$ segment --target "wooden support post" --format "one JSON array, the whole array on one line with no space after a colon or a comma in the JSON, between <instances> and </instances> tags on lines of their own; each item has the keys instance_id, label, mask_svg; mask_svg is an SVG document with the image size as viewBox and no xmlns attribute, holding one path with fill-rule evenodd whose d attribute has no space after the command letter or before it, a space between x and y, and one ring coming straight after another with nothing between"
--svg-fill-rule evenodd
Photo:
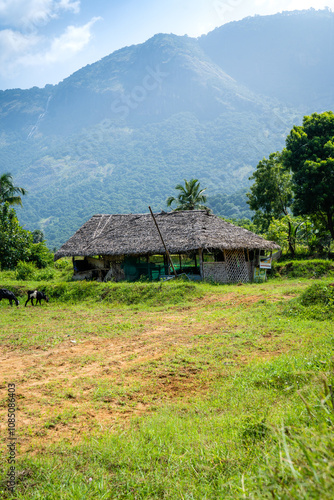
<instances>
[{"instance_id":1,"label":"wooden support post","mask_svg":"<svg viewBox=\"0 0 334 500\"><path fill-rule=\"evenodd\" d=\"M169 260L174 273L175 277L177 277L177 274L172 261L170 255L166 246L163 238L158 225L155 218L151 208L149 205L149 208L150 212L155 224L162 242L165 249L166 254Z\"/></svg>"},{"instance_id":2,"label":"wooden support post","mask_svg":"<svg viewBox=\"0 0 334 500\"><path fill-rule=\"evenodd\" d=\"M203 280L204 280L204 274L203 257L203 250L201 249L200 248L198 252L199 254L199 262L200 270L200 274Z\"/></svg>"}]
</instances>

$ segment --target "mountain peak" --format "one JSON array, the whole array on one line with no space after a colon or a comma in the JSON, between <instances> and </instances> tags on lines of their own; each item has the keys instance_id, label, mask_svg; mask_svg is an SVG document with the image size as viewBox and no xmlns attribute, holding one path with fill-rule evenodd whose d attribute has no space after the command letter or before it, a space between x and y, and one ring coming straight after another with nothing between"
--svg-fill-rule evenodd
<instances>
[{"instance_id":1,"label":"mountain peak","mask_svg":"<svg viewBox=\"0 0 334 500\"><path fill-rule=\"evenodd\" d=\"M334 77L334 67L332 63L334 52L334 14L329 8L319 10L310 9L301 11L290 11L268 16L255 16L221 26L205 36L200 37L199 43L208 56L239 82L245 85L255 92L276 98L290 105L304 106L313 102L319 107L328 108L328 98L333 104L333 85L328 86L328 82L332 82Z\"/></svg>"}]
</instances>

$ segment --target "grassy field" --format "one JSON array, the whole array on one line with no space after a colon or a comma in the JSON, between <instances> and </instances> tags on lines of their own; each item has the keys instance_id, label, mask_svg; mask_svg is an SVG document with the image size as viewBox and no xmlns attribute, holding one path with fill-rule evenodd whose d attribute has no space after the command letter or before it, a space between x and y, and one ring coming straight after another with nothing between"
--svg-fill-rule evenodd
<instances>
[{"instance_id":1,"label":"grassy field","mask_svg":"<svg viewBox=\"0 0 334 500\"><path fill-rule=\"evenodd\" d=\"M15 499L267 499L333 499L334 486L333 392L334 380L333 276L274 278L263 284L221 285L182 282L122 284L29 282L13 280L10 274L3 273L1 284L19 294L20 306L11 308L6 301L0 302L0 392L1 451L0 498L12 498L6 488L6 478L9 467L7 441L8 383L15 383L17 442ZM24 306L26 290L37 286L48 291L50 302L39 307Z\"/></svg>"}]
</instances>

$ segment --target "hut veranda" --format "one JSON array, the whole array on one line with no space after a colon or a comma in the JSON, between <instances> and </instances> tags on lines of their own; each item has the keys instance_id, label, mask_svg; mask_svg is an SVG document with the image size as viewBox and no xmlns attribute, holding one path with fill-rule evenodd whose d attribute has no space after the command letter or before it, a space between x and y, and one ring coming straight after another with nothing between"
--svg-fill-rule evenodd
<instances>
[{"instance_id":1,"label":"hut veranda","mask_svg":"<svg viewBox=\"0 0 334 500\"><path fill-rule=\"evenodd\" d=\"M268 241L253 233L225 221L205 210L165 212L153 214L177 274L186 274L190 279L209 280L222 283L243 282L252 281L264 269L270 265L272 251L280 248L276 243ZM72 256L74 272L73 279L97 279L101 281L119 281L123 280L134 281L141 279L157 280L164 279L172 274L169 260L164 246L151 214L106 215L98 213L89 220L56 252L55 259Z\"/></svg>"}]
</instances>

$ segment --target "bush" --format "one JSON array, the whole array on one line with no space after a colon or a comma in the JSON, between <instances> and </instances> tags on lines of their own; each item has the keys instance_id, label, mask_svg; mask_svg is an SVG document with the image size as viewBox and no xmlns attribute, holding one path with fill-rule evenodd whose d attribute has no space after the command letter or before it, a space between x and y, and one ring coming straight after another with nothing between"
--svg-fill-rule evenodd
<instances>
[{"instance_id":1,"label":"bush","mask_svg":"<svg viewBox=\"0 0 334 500\"><path fill-rule=\"evenodd\" d=\"M24 260L28 260L30 255L30 249L33 239L31 233L21 227L18 220L14 209L10 207L8 203L6 203L0 207L0 264L2 269L14 269L18 262Z\"/></svg>"},{"instance_id":2,"label":"bush","mask_svg":"<svg viewBox=\"0 0 334 500\"><path fill-rule=\"evenodd\" d=\"M46 246L44 242L40 242L38 243L34 243L31 245L29 258L27 260L30 262L34 262L39 269L44 268L48 266L53 265L53 255Z\"/></svg>"},{"instance_id":3,"label":"bush","mask_svg":"<svg viewBox=\"0 0 334 500\"><path fill-rule=\"evenodd\" d=\"M314 259L310 260L293 260L286 262L279 263L273 262L272 273L274 275L278 273L279 275L284 276L296 278L300 277L309 278L317 278L325 276L329 276L334 275L334 262L330 260L318 259Z\"/></svg>"},{"instance_id":4,"label":"bush","mask_svg":"<svg viewBox=\"0 0 334 500\"><path fill-rule=\"evenodd\" d=\"M301 304L305 306L311 306L317 304L326 306L333 307L334 303L334 284L326 284L328 285L320 284L314 284L308 288L301 294L300 299Z\"/></svg>"},{"instance_id":5,"label":"bush","mask_svg":"<svg viewBox=\"0 0 334 500\"><path fill-rule=\"evenodd\" d=\"M55 262L54 267L59 270L69 270L73 271L73 267L72 262L70 258L61 258Z\"/></svg>"},{"instance_id":6,"label":"bush","mask_svg":"<svg viewBox=\"0 0 334 500\"><path fill-rule=\"evenodd\" d=\"M306 289L297 300L293 299L285 309L285 314L289 316L300 316L309 319L314 319L324 321L333 319L334 315L334 284L314 284Z\"/></svg>"},{"instance_id":7,"label":"bush","mask_svg":"<svg viewBox=\"0 0 334 500\"><path fill-rule=\"evenodd\" d=\"M44 269L38 270L35 276L36 281L49 281L53 279L55 275L55 270L52 268L48 267Z\"/></svg>"},{"instance_id":8,"label":"bush","mask_svg":"<svg viewBox=\"0 0 334 500\"><path fill-rule=\"evenodd\" d=\"M185 282L147 283L100 283L93 281L79 281L77 282L67 282L55 283L48 285L46 291L49 296L65 302L77 302L87 300L97 302L103 301L110 304L157 306L168 305L173 305L199 297L203 294L201 287L193 283Z\"/></svg>"},{"instance_id":9,"label":"bush","mask_svg":"<svg viewBox=\"0 0 334 500\"><path fill-rule=\"evenodd\" d=\"M19 261L16 268L16 279L18 280L22 280L24 281L34 279L36 275L37 270L36 266L33 262L29 262Z\"/></svg>"}]
</instances>

